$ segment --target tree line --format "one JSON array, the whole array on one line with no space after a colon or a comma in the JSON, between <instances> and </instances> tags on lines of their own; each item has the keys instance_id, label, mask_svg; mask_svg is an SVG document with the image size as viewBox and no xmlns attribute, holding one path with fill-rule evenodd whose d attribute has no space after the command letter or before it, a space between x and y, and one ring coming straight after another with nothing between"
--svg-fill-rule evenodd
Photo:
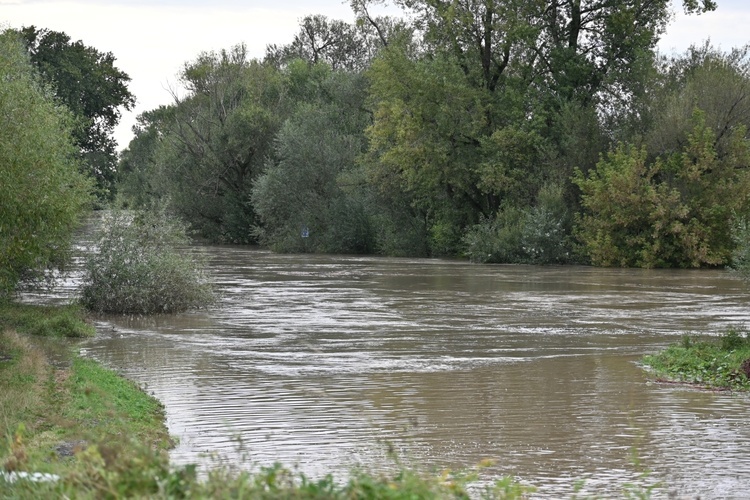
<instances>
[{"instance_id":1,"label":"tree line","mask_svg":"<svg viewBox=\"0 0 750 500\"><path fill-rule=\"evenodd\" d=\"M257 243L285 252L330 252L422 256L467 256L476 261L542 263L587 262L606 266L695 267L729 264L735 244L731 231L748 213L747 130L750 112L747 48L723 52L704 42L677 56L661 56L655 49L671 18L668 1L612 0L550 0L534 2L507 0L399 0L403 18L371 16L374 1L351 1L356 21L347 23L313 15L303 19L298 33L287 46L269 46L263 59L250 59L244 46L202 55L184 65L179 77L187 93L139 117L136 136L122 156L119 170L121 195L136 207L165 201L207 239L218 242ZM694 15L717 8L712 1L685 1L683 8Z\"/></svg>"},{"instance_id":2,"label":"tree line","mask_svg":"<svg viewBox=\"0 0 750 500\"><path fill-rule=\"evenodd\" d=\"M4 31L2 49L17 66L6 71L28 77L4 76L0 83L13 96L21 94L9 84L21 85L65 125L46 125L66 146L50 153L64 168L61 199L78 208L91 200L81 193L93 190L100 206L115 200L133 208L166 207L181 217L202 237L215 242L263 245L282 252L375 253L398 256L464 256L479 262L580 263L609 266L694 267L729 265L748 236L748 126L750 119L748 48L720 51L706 42L678 55L660 55L655 48L671 17L669 0L394 0L403 17L374 16L373 8L383 0L352 0L353 23L312 15L305 17L290 44L268 46L263 58L250 58L244 45L202 54L184 64L179 76L184 92L174 93L172 103L140 114L130 145L117 157L111 131L135 99L126 88L130 78L114 66L115 57L71 40L66 34L31 28ZM4 126L3 173L11 180L22 142ZM28 269L46 261L15 256L9 242L25 240L4 238L4 269ZM696 15L718 8L713 0L683 0L685 12ZM8 181L2 185L23 203L28 188ZM55 242L41 245L49 253L62 246Z\"/></svg>"}]
</instances>

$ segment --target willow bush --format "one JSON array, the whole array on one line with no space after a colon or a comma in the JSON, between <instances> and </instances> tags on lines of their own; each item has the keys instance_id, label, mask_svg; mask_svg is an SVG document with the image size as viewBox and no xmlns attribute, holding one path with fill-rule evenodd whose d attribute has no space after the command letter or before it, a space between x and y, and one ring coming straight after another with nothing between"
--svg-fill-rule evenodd
<instances>
[{"instance_id":1,"label":"willow bush","mask_svg":"<svg viewBox=\"0 0 750 500\"><path fill-rule=\"evenodd\" d=\"M494 218L480 216L480 222L468 229L463 239L464 254L474 262L493 263L560 264L573 261L572 247L568 237L571 223L571 217L563 201L564 191L562 185L550 184L542 187L537 196L537 203L532 207L520 208L513 205L500 209Z\"/></svg>"},{"instance_id":2,"label":"willow bush","mask_svg":"<svg viewBox=\"0 0 750 500\"><path fill-rule=\"evenodd\" d=\"M0 33L0 298L9 298L21 282L39 280L46 277L45 270L63 267L69 258L71 238L83 214L88 210L91 200L91 182L80 172L72 137L74 125L71 114L56 102L50 92L39 80L20 40L15 32L7 30Z\"/></svg>"},{"instance_id":3,"label":"willow bush","mask_svg":"<svg viewBox=\"0 0 750 500\"><path fill-rule=\"evenodd\" d=\"M97 251L91 253L86 260L81 302L91 311L128 314L174 313L209 305L214 299L212 287L208 284L201 260L184 250L189 241L185 224L168 215L162 208L157 210L129 212L114 211L106 215L97 237Z\"/></svg>"}]
</instances>

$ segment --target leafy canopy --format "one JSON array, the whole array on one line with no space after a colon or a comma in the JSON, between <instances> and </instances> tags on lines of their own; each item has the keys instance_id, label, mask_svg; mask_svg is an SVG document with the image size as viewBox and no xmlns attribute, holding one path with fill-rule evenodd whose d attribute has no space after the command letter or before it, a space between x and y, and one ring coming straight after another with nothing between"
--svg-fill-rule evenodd
<instances>
[{"instance_id":1,"label":"leafy canopy","mask_svg":"<svg viewBox=\"0 0 750 500\"><path fill-rule=\"evenodd\" d=\"M116 142L113 137L113 132L121 117L121 108L131 110L135 104L135 96L126 88L131 78L115 66L115 56L110 52L102 52L79 41L73 42L66 33L28 26L21 29L20 33L26 44L30 59L45 81L50 85L58 99L72 112L76 122L74 137L90 173L96 180L100 198L110 198L114 193L114 177L117 163Z\"/></svg>"},{"instance_id":2,"label":"leafy canopy","mask_svg":"<svg viewBox=\"0 0 750 500\"><path fill-rule=\"evenodd\" d=\"M57 103L47 88L40 82L16 32L8 30L0 34L0 114L2 125L0 129L0 296L8 296L22 280L41 276L46 268L63 266L69 254L70 239L82 213L89 206L91 185L79 171L76 150L73 144L73 119L68 111Z\"/></svg>"}]
</instances>

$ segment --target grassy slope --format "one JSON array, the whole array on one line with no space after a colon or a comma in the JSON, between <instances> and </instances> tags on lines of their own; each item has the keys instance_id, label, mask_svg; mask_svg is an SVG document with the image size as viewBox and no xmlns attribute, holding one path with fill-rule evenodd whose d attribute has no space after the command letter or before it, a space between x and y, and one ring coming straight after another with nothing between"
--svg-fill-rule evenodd
<instances>
[{"instance_id":1,"label":"grassy slope","mask_svg":"<svg viewBox=\"0 0 750 500\"><path fill-rule=\"evenodd\" d=\"M64 338L43 338L63 333L72 338L93 334L93 328L84 322L80 313L74 308L42 308L24 305L2 304L0 310L0 402L0 470L45 472L71 476L73 483L82 478L90 476L92 464L100 464L94 476L103 476L131 462L137 456L164 465L167 459L165 450L172 444L164 422L164 412L161 403L144 392L133 383L89 360L80 358L74 354L70 341ZM0 481L1 497L31 498L40 494L39 487L20 483L8 486Z\"/></svg>"}]
</instances>

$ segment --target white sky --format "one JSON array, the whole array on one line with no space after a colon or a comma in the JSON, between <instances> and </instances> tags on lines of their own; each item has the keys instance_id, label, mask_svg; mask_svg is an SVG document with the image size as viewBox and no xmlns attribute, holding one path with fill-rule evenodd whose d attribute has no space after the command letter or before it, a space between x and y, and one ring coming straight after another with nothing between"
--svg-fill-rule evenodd
<instances>
[{"instance_id":1,"label":"white sky","mask_svg":"<svg viewBox=\"0 0 750 500\"><path fill-rule=\"evenodd\" d=\"M167 88L176 86L176 75L184 63L195 58L202 51L217 50L245 42L251 57L263 57L267 44L288 44L298 29L298 21L307 14L319 14L351 22L353 15L346 0L45 0L0 0L0 27L18 28L29 25L67 33L74 40L79 40L104 52L112 52L117 59L116 66L127 73L132 79L129 89L138 98L134 112L125 113L115 135L122 149L132 137L131 129L137 114L172 101ZM746 0L718 0L719 7L717 11L699 16L683 16L680 3L675 8L677 15L659 46L664 53L682 52L692 44L710 38L715 45L725 49L750 43L750 2Z\"/></svg>"}]
</instances>

